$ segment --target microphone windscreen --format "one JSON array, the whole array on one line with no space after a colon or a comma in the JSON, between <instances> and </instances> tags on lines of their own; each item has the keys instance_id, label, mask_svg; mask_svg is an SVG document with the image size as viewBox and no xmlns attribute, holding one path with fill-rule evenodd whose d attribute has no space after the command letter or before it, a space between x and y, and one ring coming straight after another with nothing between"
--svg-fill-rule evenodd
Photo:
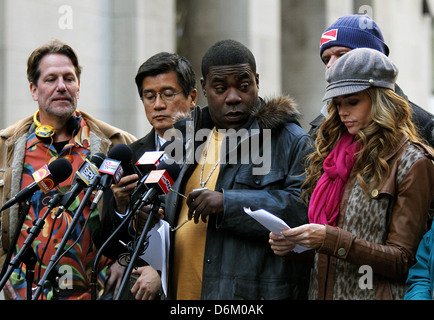
<instances>
[{"instance_id":1,"label":"microphone windscreen","mask_svg":"<svg viewBox=\"0 0 434 320\"><path fill-rule=\"evenodd\" d=\"M181 166L175 162L168 164L166 162L162 161L157 167L156 170L166 170L169 175L172 179L174 181L177 179L179 174L181 170Z\"/></svg>"},{"instance_id":2,"label":"microphone windscreen","mask_svg":"<svg viewBox=\"0 0 434 320\"><path fill-rule=\"evenodd\" d=\"M124 144L117 144L110 150L107 157L116 160L121 161L121 163L126 163L131 162L132 158L132 151L130 147L128 145Z\"/></svg>"},{"instance_id":3,"label":"microphone windscreen","mask_svg":"<svg viewBox=\"0 0 434 320\"><path fill-rule=\"evenodd\" d=\"M98 168L102 165L103 162L106 157L104 153L95 153L97 154L93 155L90 161Z\"/></svg>"},{"instance_id":4,"label":"microphone windscreen","mask_svg":"<svg viewBox=\"0 0 434 320\"><path fill-rule=\"evenodd\" d=\"M135 169L132 162L133 153L131 149L128 145L124 144L116 144L110 151L108 155L109 158L120 161L123 170L123 174L124 176L129 175L136 173Z\"/></svg>"},{"instance_id":5,"label":"microphone windscreen","mask_svg":"<svg viewBox=\"0 0 434 320\"><path fill-rule=\"evenodd\" d=\"M67 159L63 158L59 158L54 161L48 165L48 169L54 181L55 182L59 184L60 183L66 180L72 173L72 166L70 162Z\"/></svg>"}]
</instances>

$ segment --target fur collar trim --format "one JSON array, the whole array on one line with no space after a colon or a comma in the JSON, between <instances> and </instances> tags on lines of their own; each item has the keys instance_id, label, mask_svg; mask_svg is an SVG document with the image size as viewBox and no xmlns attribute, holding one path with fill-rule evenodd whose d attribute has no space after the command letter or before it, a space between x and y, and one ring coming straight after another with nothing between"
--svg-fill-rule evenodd
<instances>
[{"instance_id":1,"label":"fur collar trim","mask_svg":"<svg viewBox=\"0 0 434 320\"><path fill-rule=\"evenodd\" d=\"M291 97L287 96L278 96L280 97L265 98L259 106L258 109L253 112L254 117L257 119L259 126L263 129L274 129L279 128L290 122L293 122L299 125L299 121L301 117L301 115L297 108L297 104L295 102Z\"/></svg>"}]
</instances>

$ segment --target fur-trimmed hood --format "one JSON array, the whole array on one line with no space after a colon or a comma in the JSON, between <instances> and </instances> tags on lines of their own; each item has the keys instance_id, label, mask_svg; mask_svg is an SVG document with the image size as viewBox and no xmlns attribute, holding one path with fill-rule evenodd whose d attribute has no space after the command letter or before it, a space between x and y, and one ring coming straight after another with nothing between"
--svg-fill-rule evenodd
<instances>
[{"instance_id":1,"label":"fur-trimmed hood","mask_svg":"<svg viewBox=\"0 0 434 320\"><path fill-rule=\"evenodd\" d=\"M263 99L257 109L253 112L253 116L257 119L260 128L265 129L274 129L279 128L288 123L292 122L300 125L299 121L301 117L301 113L297 110L297 105L291 97L287 96L278 96L280 97L267 98Z\"/></svg>"},{"instance_id":2,"label":"fur-trimmed hood","mask_svg":"<svg viewBox=\"0 0 434 320\"><path fill-rule=\"evenodd\" d=\"M299 121L301 117L301 113L297 110L297 105L291 97L287 96L280 96L278 97L272 97L264 99L260 98L256 107L252 112L252 116L257 120L258 124L261 129L279 129L289 123L294 123L301 127ZM175 119L175 123L174 127L181 130L181 132L185 132L186 121L193 120L195 124L196 131L199 128L213 128L214 126L210 116L208 107L204 107L196 106L193 111L190 117L185 117L185 113L180 117ZM246 125L249 125L250 120Z\"/></svg>"},{"instance_id":3,"label":"fur-trimmed hood","mask_svg":"<svg viewBox=\"0 0 434 320\"><path fill-rule=\"evenodd\" d=\"M266 99L259 98L256 109L252 110L251 114L242 128L246 129L251 128L258 128L262 130L270 130L274 132L280 131L287 125L292 123L302 128L299 122L301 116L293 99L287 96L280 96ZM191 113L191 117L181 119L175 123L172 134L167 130L165 134L169 133L168 137L173 137L166 140L170 140L167 144L178 143L182 145L180 148L187 150L196 150L206 140L206 136L201 139L196 140L196 134L199 130L206 129L213 129L215 126L209 111L209 107L201 107L197 105ZM171 154L171 157L176 158L174 154ZM173 151L178 148L172 147Z\"/></svg>"}]
</instances>

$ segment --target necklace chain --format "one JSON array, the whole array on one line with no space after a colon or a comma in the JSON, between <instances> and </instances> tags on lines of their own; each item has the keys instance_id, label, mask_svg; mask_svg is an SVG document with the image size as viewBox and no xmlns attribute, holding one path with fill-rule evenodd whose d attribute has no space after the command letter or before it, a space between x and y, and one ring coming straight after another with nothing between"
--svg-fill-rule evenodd
<instances>
[{"instance_id":1,"label":"necklace chain","mask_svg":"<svg viewBox=\"0 0 434 320\"><path fill-rule=\"evenodd\" d=\"M215 164L205 181L203 181L203 178L204 168L208 152L209 146L214 134L214 132L216 128L214 127L211 134L208 138L207 144L204 152L200 176L200 184L203 189L209 180L211 176L219 164L220 162L220 157L219 159Z\"/></svg>"}]
</instances>

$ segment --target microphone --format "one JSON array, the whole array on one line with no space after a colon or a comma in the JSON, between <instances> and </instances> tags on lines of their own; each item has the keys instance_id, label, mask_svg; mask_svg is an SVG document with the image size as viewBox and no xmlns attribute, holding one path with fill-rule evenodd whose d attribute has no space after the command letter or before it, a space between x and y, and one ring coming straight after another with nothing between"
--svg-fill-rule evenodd
<instances>
[{"instance_id":1,"label":"microphone","mask_svg":"<svg viewBox=\"0 0 434 320\"><path fill-rule=\"evenodd\" d=\"M111 158L115 159L121 162L121 167L122 165L123 172L122 176L125 176L135 174L141 175L140 171L137 168L133 163L132 159L133 155L131 148L128 145L124 144L117 144L112 148L108 154L108 157Z\"/></svg>"},{"instance_id":2,"label":"microphone","mask_svg":"<svg viewBox=\"0 0 434 320\"><path fill-rule=\"evenodd\" d=\"M166 156L164 151L148 151L143 154L136 163L136 167L144 174L148 174L151 170L155 170L158 165L168 157Z\"/></svg>"},{"instance_id":3,"label":"microphone","mask_svg":"<svg viewBox=\"0 0 434 320\"><path fill-rule=\"evenodd\" d=\"M138 240L134 239L135 247L130 254L130 259L127 267L123 275L121 283L117 294L113 300L118 300L124 289L129 278L138 256L142 254L145 244L147 240L151 222L157 211L161 201L157 201L159 195L163 193L167 194L170 190L173 184L173 181L177 179L180 171L180 167L177 163L170 165L163 162L156 168L160 170L152 170L148 175L145 181L145 183L149 188L145 195L135 204L133 209L129 212L128 217L131 217L135 212L143 207L146 203L152 202L152 206L145 226ZM119 229L119 228L129 221L129 218L126 218L115 232L116 233ZM93 273L94 278L97 273Z\"/></svg>"},{"instance_id":4,"label":"microphone","mask_svg":"<svg viewBox=\"0 0 434 320\"><path fill-rule=\"evenodd\" d=\"M139 179L138 183L135 189L131 195L131 199L135 200L137 193L142 193L146 190L143 190L145 186L145 182L148 176L150 171L155 170L162 162L168 158L164 151L148 151L143 154L136 163L136 167L145 175L140 179Z\"/></svg>"},{"instance_id":5,"label":"microphone","mask_svg":"<svg viewBox=\"0 0 434 320\"><path fill-rule=\"evenodd\" d=\"M131 148L124 144L117 144L109 151L108 156L103 162L98 171L103 174L100 181L97 191L97 193L92 202L90 208L90 213L95 209L103 194L110 186L114 182L117 184L124 174L134 174L135 172L132 162L132 153Z\"/></svg>"},{"instance_id":6,"label":"microphone","mask_svg":"<svg viewBox=\"0 0 434 320\"><path fill-rule=\"evenodd\" d=\"M158 165L157 170L152 170L146 178L144 183L148 187L148 191L137 201L135 203L132 211L140 210L143 206L149 203L154 201L155 198L162 194L168 194L179 174L181 169L180 165L175 163L169 164L162 162Z\"/></svg>"},{"instance_id":7,"label":"microphone","mask_svg":"<svg viewBox=\"0 0 434 320\"><path fill-rule=\"evenodd\" d=\"M66 209L73 203L75 199L84 188L88 186L96 177L100 175L98 169L102 164L106 156L102 153L97 153L90 159L92 160L85 159L83 163L76 172L76 182L72 189L67 193L64 196L60 204L58 214Z\"/></svg>"},{"instance_id":8,"label":"microphone","mask_svg":"<svg viewBox=\"0 0 434 320\"><path fill-rule=\"evenodd\" d=\"M90 208L91 213L95 209L103 194L110 186L113 182L118 183L122 176L123 171L121 166L121 162L117 160L109 158L106 158L103 162L98 171L103 174L101 178L97 189L97 193L92 202Z\"/></svg>"},{"instance_id":9,"label":"microphone","mask_svg":"<svg viewBox=\"0 0 434 320\"><path fill-rule=\"evenodd\" d=\"M16 203L24 200L29 197L39 189L41 189L44 193L48 193L52 189L62 182L66 180L72 173L72 165L67 159L63 158L58 158L48 165L49 166L45 165L33 173L34 182L19 192L11 199L4 204L0 211L7 209Z\"/></svg>"}]
</instances>

